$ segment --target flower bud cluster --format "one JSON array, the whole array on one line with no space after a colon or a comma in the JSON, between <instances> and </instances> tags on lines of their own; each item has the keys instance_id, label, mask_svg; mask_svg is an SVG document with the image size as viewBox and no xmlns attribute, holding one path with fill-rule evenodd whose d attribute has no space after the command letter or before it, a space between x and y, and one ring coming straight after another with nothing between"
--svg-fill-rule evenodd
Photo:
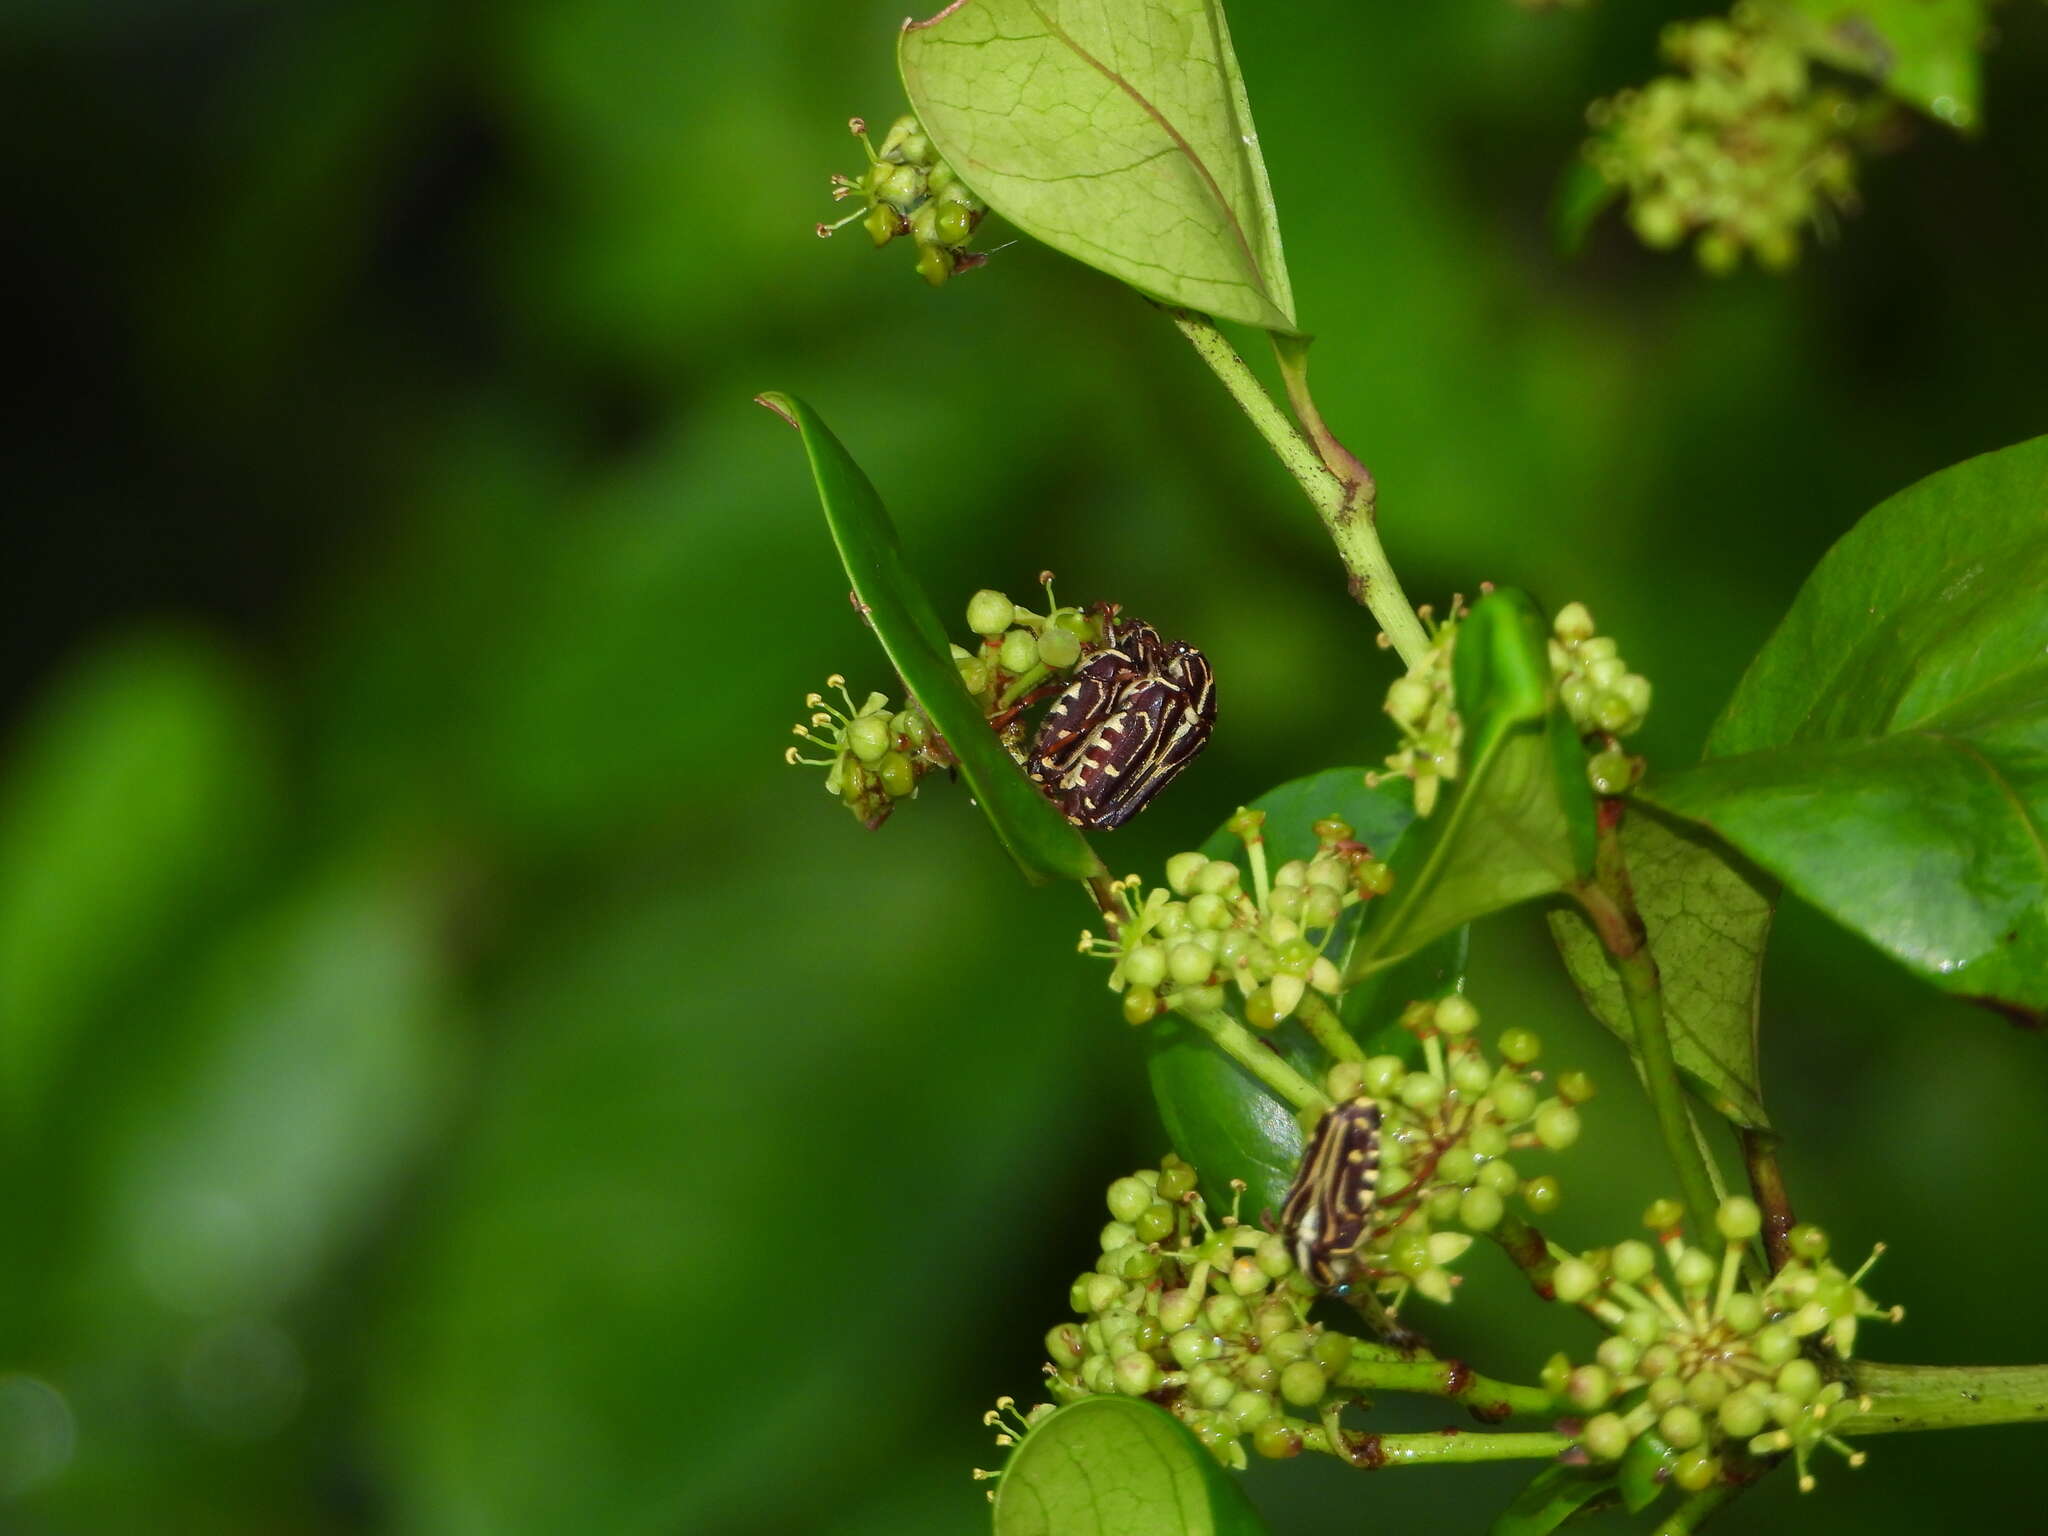
<instances>
[{"instance_id":1,"label":"flower bud cluster","mask_svg":"<svg viewBox=\"0 0 2048 1536\"><path fill-rule=\"evenodd\" d=\"M1545 1385L1585 1415L1579 1441L1593 1460L1612 1461L1647 1450L1664 1460L1670 1481L1686 1492L1700 1492L1753 1459L1792 1454L1803 1491L1814 1486L1807 1460L1824 1445L1861 1464L1834 1431L1859 1406L1830 1368L1851 1355L1861 1318L1900 1319L1901 1309L1880 1309L1860 1287L1880 1248L1852 1275L1830 1262L1826 1235L1814 1226L1794 1227L1789 1239L1794 1258L1760 1287L1742 1276L1743 1258L1762 1221L1754 1201L1731 1196L1717 1210L1715 1238L1705 1245L1687 1243L1676 1201L1659 1201L1645 1214L1655 1242L1631 1240L1557 1263L1552 1282L1558 1299L1581 1306L1611 1330L1591 1363L1574 1366L1560 1354L1545 1369Z\"/></svg>"},{"instance_id":2,"label":"flower bud cluster","mask_svg":"<svg viewBox=\"0 0 2048 1536\"><path fill-rule=\"evenodd\" d=\"M1300 1273L1280 1236L1226 1217L1212 1224L1190 1165L1169 1154L1161 1165L1112 1182L1106 1197L1111 1221L1102 1229L1098 1263L1074 1281L1069 1299L1080 1320L1061 1323L1046 1334L1049 1390L1062 1403L1095 1393L1146 1397L1179 1416L1224 1465L1246 1466L1246 1444L1263 1457L1284 1458L1299 1454L1318 1409L1349 1398L1339 1379L1352 1358L1354 1340L1308 1319L1319 1288Z\"/></svg>"},{"instance_id":3,"label":"flower bud cluster","mask_svg":"<svg viewBox=\"0 0 2048 1536\"><path fill-rule=\"evenodd\" d=\"M1022 709L1043 697L1038 685L1072 670L1101 643L1105 631L1101 616L1057 603L1052 590L1052 572L1039 573L1046 594L1047 612L1042 615L1012 601L1005 593L992 589L977 590L966 607L967 624L981 642L974 650L955 645L950 650L967 691L975 697L1020 762L1025 749Z\"/></svg>"},{"instance_id":4,"label":"flower bud cluster","mask_svg":"<svg viewBox=\"0 0 2048 1536\"><path fill-rule=\"evenodd\" d=\"M1389 687L1383 707L1401 732L1402 748L1386 759L1390 775L1368 773L1367 785L1375 785L1388 776L1408 777L1414 784L1414 806L1418 815L1427 817L1433 810L1441 783L1458 778L1463 728L1454 706L1452 663L1457 628L1466 610L1461 598L1453 598L1448 616L1438 625L1428 604L1418 608L1416 613L1430 633L1430 646L1421 659Z\"/></svg>"},{"instance_id":5,"label":"flower bud cluster","mask_svg":"<svg viewBox=\"0 0 2048 1536\"><path fill-rule=\"evenodd\" d=\"M849 126L868 154L869 167L860 177L832 176L834 199L861 198L864 209L834 224L817 224L818 235L829 236L845 224L859 220L878 248L901 236L910 236L918 250L916 269L932 286L940 286L955 273L984 263L987 256L966 249L987 208L939 156L915 116L906 114L891 124L878 151L869 141L864 120L855 117Z\"/></svg>"},{"instance_id":6,"label":"flower bud cluster","mask_svg":"<svg viewBox=\"0 0 2048 1536\"><path fill-rule=\"evenodd\" d=\"M1587 115L1596 132L1584 152L1604 179L1630 196L1630 221L1644 242L1661 250L1698 234L1696 255L1709 272L1730 272L1748 251L1765 267L1783 270L1798 259L1802 227L1830 220L1834 210L1854 207L1856 163L1850 137L1864 108L1839 90L1813 88L1806 57L1790 34L1753 6L1741 5L1730 18L1672 24L1664 33L1661 50L1681 71L1593 104Z\"/></svg>"},{"instance_id":7,"label":"flower bud cluster","mask_svg":"<svg viewBox=\"0 0 2048 1536\"><path fill-rule=\"evenodd\" d=\"M1548 652L1562 707L1581 735L1594 741L1598 749L1588 764L1588 777L1596 793L1613 796L1627 791L1641 775L1642 761L1619 750L1618 739L1632 734L1644 723L1653 691L1648 679L1629 670L1613 638L1596 633L1593 617L1583 603L1572 602L1557 613Z\"/></svg>"},{"instance_id":8,"label":"flower bud cluster","mask_svg":"<svg viewBox=\"0 0 2048 1536\"><path fill-rule=\"evenodd\" d=\"M857 706L837 673L826 680L846 704L844 712L817 692L806 696L806 705L813 711L808 722L793 726L794 734L827 755L815 758L793 745L784 754L788 763L827 767L825 788L851 810L870 830L882 825L898 800L914 795L920 778L934 767L949 767L954 759L921 710L912 705L892 712L886 694L873 691Z\"/></svg>"},{"instance_id":9,"label":"flower bud cluster","mask_svg":"<svg viewBox=\"0 0 2048 1536\"><path fill-rule=\"evenodd\" d=\"M1380 1107L1378 1166L1368 1228L1353 1251L1330 1257L1331 1268L1349 1285L1364 1280L1385 1296L1392 1314L1411 1290L1442 1305L1450 1303L1457 1280L1449 1269L1478 1235L1496 1230L1507 1217L1511 1197L1539 1216L1555 1210L1562 1196L1554 1174L1524 1175L1509 1154L1536 1150L1561 1151L1577 1142L1582 1128L1578 1107L1595 1093L1586 1074L1570 1070L1551 1080L1534 1065L1542 1052L1539 1037L1523 1027L1504 1030L1496 1043L1497 1065L1478 1037L1479 1011L1461 994L1409 1004L1399 1022L1420 1043L1421 1067L1392 1054L1336 1064L1325 1075L1325 1089L1337 1104L1368 1097Z\"/></svg>"},{"instance_id":10,"label":"flower bud cluster","mask_svg":"<svg viewBox=\"0 0 2048 1536\"><path fill-rule=\"evenodd\" d=\"M1166 863L1166 885L1144 892L1136 874L1110 885L1120 910L1113 934L1105 939L1084 931L1078 949L1114 960L1108 985L1123 994L1125 1019L1134 1025L1147 1023L1168 1009L1211 1014L1224 1010L1233 987L1242 1003L1244 1018L1255 1030L1269 1030L1318 998L1335 998L1342 988L1340 969L1329 953L1346 911L1391 887L1391 873L1340 819L1316 822L1317 852L1308 860L1289 860L1268 874L1262 832L1265 812L1241 809L1228 824L1245 844L1253 888L1247 892L1239 864L1193 852L1174 854Z\"/></svg>"}]
</instances>

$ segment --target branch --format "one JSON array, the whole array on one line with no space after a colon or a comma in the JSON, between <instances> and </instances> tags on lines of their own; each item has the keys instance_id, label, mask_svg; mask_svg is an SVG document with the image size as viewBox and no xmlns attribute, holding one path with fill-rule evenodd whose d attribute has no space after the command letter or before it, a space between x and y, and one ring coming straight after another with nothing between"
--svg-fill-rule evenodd
<instances>
[{"instance_id":1,"label":"branch","mask_svg":"<svg viewBox=\"0 0 2048 1536\"><path fill-rule=\"evenodd\" d=\"M1841 1435L1864 1435L2023 1422L2048 1422L2048 1365L1978 1366L1897 1365L1857 1360L1849 1365L1849 1385L1863 1400L1853 1415L1830 1423L1830 1428Z\"/></svg>"}]
</instances>

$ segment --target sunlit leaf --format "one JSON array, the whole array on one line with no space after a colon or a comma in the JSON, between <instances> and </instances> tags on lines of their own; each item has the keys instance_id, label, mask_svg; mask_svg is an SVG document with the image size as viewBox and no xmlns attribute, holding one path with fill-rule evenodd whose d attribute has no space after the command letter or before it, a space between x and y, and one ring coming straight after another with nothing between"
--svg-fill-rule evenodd
<instances>
[{"instance_id":1,"label":"sunlit leaf","mask_svg":"<svg viewBox=\"0 0 2048 1536\"><path fill-rule=\"evenodd\" d=\"M981 709L962 684L937 613L907 566L892 521L871 482L823 421L802 400L771 392L758 398L800 432L830 529L850 581L890 661L953 752L969 788L995 832L1029 877L1087 878L1105 872L1084 838L1021 771L987 724Z\"/></svg>"},{"instance_id":2,"label":"sunlit leaf","mask_svg":"<svg viewBox=\"0 0 2048 1536\"><path fill-rule=\"evenodd\" d=\"M1010 1459L996 1488L994 1536L1257 1536L1266 1530L1237 1482L1174 1416L1154 1405L1130 1398L1090 1396L1061 1408L1035 1428Z\"/></svg>"},{"instance_id":3,"label":"sunlit leaf","mask_svg":"<svg viewBox=\"0 0 2048 1536\"><path fill-rule=\"evenodd\" d=\"M1714 731L1709 763L1643 786L1654 803L1707 826L1799 895L1942 989L2032 1019L2048 1010L2048 568L2048 437L1948 468L1897 495L1868 515L1825 556L1779 629L1752 664Z\"/></svg>"},{"instance_id":4,"label":"sunlit leaf","mask_svg":"<svg viewBox=\"0 0 2048 1536\"><path fill-rule=\"evenodd\" d=\"M1374 903L1346 965L1347 980L1354 982L1394 963L1459 926L1515 904L1563 890L1591 868L1594 813L1580 745L1556 703L1547 651L1548 628L1528 596L1505 588L1482 598L1460 625L1453 658L1455 696L1464 731L1460 778L1446 787L1434 813L1405 838L1390 860L1395 879L1391 892Z\"/></svg>"},{"instance_id":5,"label":"sunlit leaf","mask_svg":"<svg viewBox=\"0 0 2048 1536\"><path fill-rule=\"evenodd\" d=\"M1639 805L1624 820L1619 831L1633 890L1661 981L1665 1015L1676 1059L1707 1103L1727 1118L1751 1127L1767 1125L1760 1087L1756 1031L1761 970L1774 893L1768 880L1698 827L1670 821ZM1618 978L1597 935L1576 907L1561 907L1550 914L1551 927L1568 970L1590 1010L1623 1040L1633 1042L1633 1030Z\"/></svg>"},{"instance_id":6,"label":"sunlit leaf","mask_svg":"<svg viewBox=\"0 0 2048 1536\"><path fill-rule=\"evenodd\" d=\"M1955 128L1972 131L1980 121L1981 57L1986 28L1985 0L1768 0L1767 13L1785 24L1808 52L1828 64L1871 78L1897 98Z\"/></svg>"},{"instance_id":7,"label":"sunlit leaf","mask_svg":"<svg viewBox=\"0 0 2048 1536\"><path fill-rule=\"evenodd\" d=\"M1294 331L1295 315L1272 196L1221 3L1207 0L958 0L928 20L906 24L898 51L906 91L934 144L967 183L1012 224L1044 242L1167 302L1269 329Z\"/></svg>"}]
</instances>

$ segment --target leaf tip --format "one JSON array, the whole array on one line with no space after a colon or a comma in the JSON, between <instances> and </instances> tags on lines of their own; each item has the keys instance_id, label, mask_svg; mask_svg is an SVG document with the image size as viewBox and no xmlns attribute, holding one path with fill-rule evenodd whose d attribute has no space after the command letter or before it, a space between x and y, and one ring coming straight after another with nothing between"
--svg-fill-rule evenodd
<instances>
[{"instance_id":1,"label":"leaf tip","mask_svg":"<svg viewBox=\"0 0 2048 1536\"><path fill-rule=\"evenodd\" d=\"M764 407L778 416L794 429L801 430L792 399L784 393L773 391L766 391L754 397L754 403Z\"/></svg>"}]
</instances>

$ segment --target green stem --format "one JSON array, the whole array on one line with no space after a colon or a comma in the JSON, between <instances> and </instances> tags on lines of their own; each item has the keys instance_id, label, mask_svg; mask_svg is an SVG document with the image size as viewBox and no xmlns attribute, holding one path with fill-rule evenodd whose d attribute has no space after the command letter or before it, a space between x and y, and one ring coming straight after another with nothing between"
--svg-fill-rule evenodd
<instances>
[{"instance_id":1,"label":"green stem","mask_svg":"<svg viewBox=\"0 0 2048 1536\"><path fill-rule=\"evenodd\" d=\"M1696 1242L1711 1242L1717 1205L1701 1148L1694 1136L1663 1007L1660 978L1633 895L1618 832L1619 816L1603 816L1596 853L1595 883L1578 887L1575 893L1617 970L1631 1022L1634 1048L1665 1149L1675 1172Z\"/></svg>"},{"instance_id":2,"label":"green stem","mask_svg":"<svg viewBox=\"0 0 2048 1536\"><path fill-rule=\"evenodd\" d=\"M1497 1381L1474 1371L1461 1361L1440 1359L1370 1358L1378 1352L1365 1341L1358 1341L1352 1362L1336 1375L1337 1385L1367 1392L1395 1392L1440 1397L1459 1402L1478 1419L1493 1423L1514 1415L1551 1417L1560 1410L1555 1398L1538 1388Z\"/></svg>"},{"instance_id":3,"label":"green stem","mask_svg":"<svg viewBox=\"0 0 2048 1536\"><path fill-rule=\"evenodd\" d=\"M1297 1008L1297 1015L1307 1033L1334 1061L1364 1062L1366 1054L1349 1032L1334 1009L1317 992L1306 990Z\"/></svg>"},{"instance_id":4,"label":"green stem","mask_svg":"<svg viewBox=\"0 0 2048 1536\"><path fill-rule=\"evenodd\" d=\"M1220 1011L1209 1013L1189 1009L1180 1015L1205 1033L1234 1060L1284 1100L1300 1111L1321 1111L1330 1108L1330 1101L1321 1091L1244 1026Z\"/></svg>"},{"instance_id":5,"label":"green stem","mask_svg":"<svg viewBox=\"0 0 2048 1536\"><path fill-rule=\"evenodd\" d=\"M1505 1433L1447 1431L1406 1434L1378 1434L1338 1431L1339 1444L1332 1444L1329 1430L1315 1425L1302 1431L1305 1448L1337 1454L1354 1466L1369 1470L1410 1465L1556 1458L1575 1443L1569 1436L1551 1432Z\"/></svg>"},{"instance_id":6,"label":"green stem","mask_svg":"<svg viewBox=\"0 0 2048 1536\"><path fill-rule=\"evenodd\" d=\"M1308 497L1336 545L1354 597L1368 607L1405 663L1413 667L1427 651L1429 639L1400 585L1377 534L1373 512L1373 481L1362 465L1329 432L1309 400L1305 415L1316 440L1312 442L1285 414L1211 319L1195 312L1169 308L1167 314L1241 408ZM1307 397L1304 367L1287 384L1298 405ZM1355 466L1357 479L1333 470L1326 457Z\"/></svg>"},{"instance_id":7,"label":"green stem","mask_svg":"<svg viewBox=\"0 0 2048 1536\"><path fill-rule=\"evenodd\" d=\"M1546 1301L1555 1299L1554 1280L1556 1262L1541 1231L1514 1212L1508 1211L1488 1234L1526 1276L1535 1292Z\"/></svg>"},{"instance_id":8,"label":"green stem","mask_svg":"<svg viewBox=\"0 0 2048 1536\"><path fill-rule=\"evenodd\" d=\"M1926 1366L1857 1361L1848 1368L1851 1389L1868 1401L1852 1414L1830 1422L1829 1429L1843 1435L1864 1435L2023 1422L2048 1422L2048 1365L1984 1366Z\"/></svg>"}]
</instances>

